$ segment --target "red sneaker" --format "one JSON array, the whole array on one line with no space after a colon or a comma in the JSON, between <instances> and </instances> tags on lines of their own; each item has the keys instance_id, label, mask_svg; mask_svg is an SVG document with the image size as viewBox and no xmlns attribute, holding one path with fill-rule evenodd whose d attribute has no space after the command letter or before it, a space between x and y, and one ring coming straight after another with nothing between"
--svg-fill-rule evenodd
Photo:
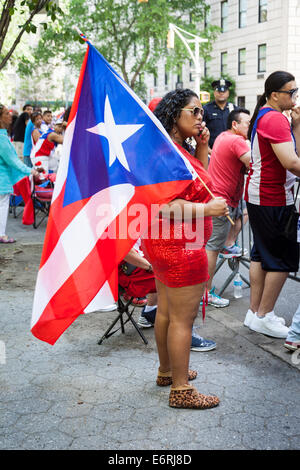
<instances>
[{"instance_id":1,"label":"red sneaker","mask_svg":"<svg viewBox=\"0 0 300 470\"><path fill-rule=\"evenodd\" d=\"M284 345L284 347L285 347L290 350L295 351L298 349L300 349L300 341L294 342L286 341Z\"/></svg>"},{"instance_id":2,"label":"red sneaker","mask_svg":"<svg viewBox=\"0 0 300 470\"><path fill-rule=\"evenodd\" d=\"M147 303L147 298L145 297L136 297L132 299L132 304L138 307L144 307ZM132 297L127 294L124 294L123 297L125 301L129 301L131 298Z\"/></svg>"}]
</instances>

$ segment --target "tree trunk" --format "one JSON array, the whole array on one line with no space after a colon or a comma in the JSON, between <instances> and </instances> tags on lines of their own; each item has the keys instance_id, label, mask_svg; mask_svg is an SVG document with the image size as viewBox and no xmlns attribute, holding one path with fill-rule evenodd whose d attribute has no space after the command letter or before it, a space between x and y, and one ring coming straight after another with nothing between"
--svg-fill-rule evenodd
<instances>
[{"instance_id":1,"label":"tree trunk","mask_svg":"<svg viewBox=\"0 0 300 470\"><path fill-rule=\"evenodd\" d=\"M4 56L0 64L0 70L2 70L5 66L15 50L20 41L22 36L26 30L26 28L31 22L34 16L42 10L47 4L51 0L41 0L36 3L35 8L31 11L28 18L21 28L19 33L7 54ZM4 5L1 17L1 23L2 29L0 29L0 52L1 52L5 38L11 19L9 12L9 8L13 7L15 3L15 0L7 0ZM3 27L2 24L2 18L3 20Z\"/></svg>"},{"instance_id":2,"label":"tree trunk","mask_svg":"<svg viewBox=\"0 0 300 470\"><path fill-rule=\"evenodd\" d=\"M8 10L14 6L15 0L6 0L3 6L1 15L0 24L0 55L3 47L4 41L4 40L6 36L11 19L10 11Z\"/></svg>"}]
</instances>

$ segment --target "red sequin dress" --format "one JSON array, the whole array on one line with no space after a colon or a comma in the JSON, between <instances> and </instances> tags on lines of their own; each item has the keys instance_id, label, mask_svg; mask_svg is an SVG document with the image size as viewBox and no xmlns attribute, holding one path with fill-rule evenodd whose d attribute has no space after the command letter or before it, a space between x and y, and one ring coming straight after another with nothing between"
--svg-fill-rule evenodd
<instances>
[{"instance_id":1,"label":"red sequin dress","mask_svg":"<svg viewBox=\"0 0 300 470\"><path fill-rule=\"evenodd\" d=\"M208 264L205 246L212 233L212 221L211 217L207 217L192 219L188 221L178 220L171 220L167 225L163 225L164 218L160 217L154 223L157 227L151 228L150 237L142 240L142 248L146 257L152 265L155 277L168 287L182 287L207 282L209 278L208 271ZM177 198L197 203L206 203L212 198L199 179L195 179ZM176 144L179 149L190 162L198 174L207 186L211 189L212 185L211 179L201 162L191 155L183 148Z\"/></svg>"}]
</instances>

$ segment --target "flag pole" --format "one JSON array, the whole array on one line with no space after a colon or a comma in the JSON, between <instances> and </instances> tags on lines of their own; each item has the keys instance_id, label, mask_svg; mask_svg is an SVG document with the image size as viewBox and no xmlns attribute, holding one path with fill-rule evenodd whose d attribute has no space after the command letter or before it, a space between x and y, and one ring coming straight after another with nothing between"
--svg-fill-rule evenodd
<instances>
[{"instance_id":1,"label":"flag pole","mask_svg":"<svg viewBox=\"0 0 300 470\"><path fill-rule=\"evenodd\" d=\"M206 189L213 199L217 199L216 198L209 188L208 187L204 182L198 174L198 177L201 182ZM229 215L226 215L227 218L234 227L235 223L231 218Z\"/></svg>"},{"instance_id":2,"label":"flag pole","mask_svg":"<svg viewBox=\"0 0 300 470\"><path fill-rule=\"evenodd\" d=\"M73 28L84 41L89 42L87 38L80 30L75 24L73 27Z\"/></svg>"}]
</instances>

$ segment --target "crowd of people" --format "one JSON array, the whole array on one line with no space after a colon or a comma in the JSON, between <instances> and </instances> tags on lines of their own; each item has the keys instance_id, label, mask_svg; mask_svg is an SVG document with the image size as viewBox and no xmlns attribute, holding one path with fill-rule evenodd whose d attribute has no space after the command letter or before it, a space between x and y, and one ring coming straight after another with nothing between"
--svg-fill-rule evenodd
<instances>
[{"instance_id":1,"label":"crowd of people","mask_svg":"<svg viewBox=\"0 0 300 470\"><path fill-rule=\"evenodd\" d=\"M28 103L23 106L23 111L19 116L14 110L12 113L12 122L8 130L8 134L13 144L19 159L25 163L29 167L42 167L36 163L41 161L46 174L49 170L56 173L58 167L59 159L59 152L57 148L63 141L63 131L66 126L71 107L70 107L62 114L55 117L50 109L43 110L38 107L34 107Z\"/></svg>"},{"instance_id":2,"label":"crowd of people","mask_svg":"<svg viewBox=\"0 0 300 470\"><path fill-rule=\"evenodd\" d=\"M6 227L10 200L10 196L13 192L13 185L26 176L32 175L36 181L41 181L49 173L57 171L60 155L60 146L63 142L63 136L70 112L71 106L59 116L54 117L53 112L47 108L44 112L39 108L34 108L31 104L27 103L20 114L13 110L9 110L6 106L0 104L0 243L14 243L16 240L6 234Z\"/></svg>"},{"instance_id":3,"label":"crowd of people","mask_svg":"<svg viewBox=\"0 0 300 470\"><path fill-rule=\"evenodd\" d=\"M148 105L163 126L176 146L193 167L198 176L177 198L169 203L170 230L168 238L142 238L119 265L119 284L129 291L133 285L136 292L135 302L143 308L138 322L141 327L154 327L159 360L159 365L156 382L158 386L170 385L169 406L177 408L211 409L219 404L219 397L204 395L189 383L196 378L198 372L189 369L190 351L210 351L216 347L216 343L197 334L194 323L201 304L208 304L218 308L229 307L229 300L217 295L213 282L218 255L228 258L243 255L237 239L243 223L249 218L254 241L250 256L250 305L244 321L245 327L271 337L285 339L285 347L293 351L300 348L300 304L290 328L274 312L276 302L289 273L299 271L299 244L297 238L297 227L299 215L295 210L294 191L296 177L300 177L300 107L296 106L298 90L293 74L279 71L271 74L265 82L265 89L252 116L248 110L228 103L230 82L222 79L213 82L215 100L203 107L196 93L188 89L179 89L169 92L161 99L156 99ZM42 111L27 104L12 126L13 116L5 106L0 107L0 243L13 242L5 233L9 196L13 185L21 176L56 170L55 149L63 140L63 130L68 114L54 122L51 110ZM189 249L199 218L204 240L200 247ZM190 210L190 220L176 219L175 207ZM156 221L159 234L166 214L162 211Z\"/></svg>"}]
</instances>

